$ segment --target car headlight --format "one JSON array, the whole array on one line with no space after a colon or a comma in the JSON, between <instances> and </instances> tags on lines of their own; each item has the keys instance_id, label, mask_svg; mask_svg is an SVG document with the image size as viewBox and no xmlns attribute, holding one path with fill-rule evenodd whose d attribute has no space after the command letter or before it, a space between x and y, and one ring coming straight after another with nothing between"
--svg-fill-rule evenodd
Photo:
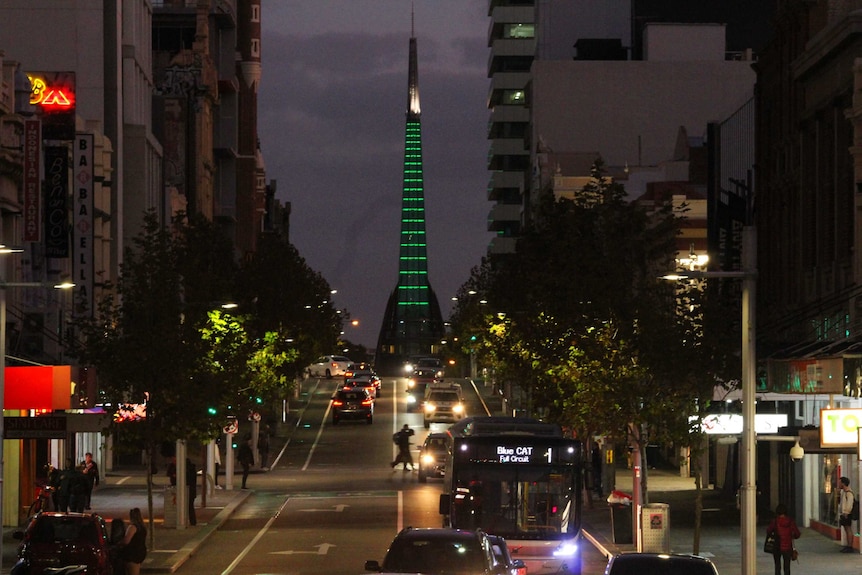
<instances>
[{"instance_id":1,"label":"car headlight","mask_svg":"<svg viewBox=\"0 0 862 575\"><path fill-rule=\"evenodd\" d=\"M411 389L415 387L415 383L416 383L414 379L409 379L407 383L408 390L409 389Z\"/></svg>"},{"instance_id":2,"label":"car headlight","mask_svg":"<svg viewBox=\"0 0 862 575\"><path fill-rule=\"evenodd\" d=\"M407 399L407 403L410 404L414 404L418 401L417 400L414 395L408 395Z\"/></svg>"},{"instance_id":3,"label":"car headlight","mask_svg":"<svg viewBox=\"0 0 862 575\"><path fill-rule=\"evenodd\" d=\"M435 411L436 408L435 405L426 403L425 406L425 411L430 413L431 412Z\"/></svg>"},{"instance_id":4,"label":"car headlight","mask_svg":"<svg viewBox=\"0 0 862 575\"><path fill-rule=\"evenodd\" d=\"M456 404L453 408L453 413L460 414L464 412L464 408L462 404Z\"/></svg>"},{"instance_id":5,"label":"car headlight","mask_svg":"<svg viewBox=\"0 0 862 575\"><path fill-rule=\"evenodd\" d=\"M422 456L422 463L426 464L427 465L433 465L435 461L435 459L432 455L428 454L426 454Z\"/></svg>"}]
</instances>

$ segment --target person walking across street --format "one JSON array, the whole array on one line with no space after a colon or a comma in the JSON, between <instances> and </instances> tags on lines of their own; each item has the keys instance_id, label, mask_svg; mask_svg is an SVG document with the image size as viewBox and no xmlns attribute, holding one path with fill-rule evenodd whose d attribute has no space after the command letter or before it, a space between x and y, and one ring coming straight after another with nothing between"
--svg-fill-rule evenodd
<instances>
[{"instance_id":1,"label":"person walking across street","mask_svg":"<svg viewBox=\"0 0 862 575\"><path fill-rule=\"evenodd\" d=\"M393 437L394 443L398 446L399 450L395 460L390 464L393 469L401 462L403 465L403 471L408 471L409 464L409 470L413 470L413 462L410 450L410 438L416 433L405 423L401 430L395 433Z\"/></svg>"},{"instance_id":2,"label":"person walking across street","mask_svg":"<svg viewBox=\"0 0 862 575\"><path fill-rule=\"evenodd\" d=\"M93 458L92 453L88 452L85 455L82 472L86 479L86 490L84 500L84 510L91 510L91 501L94 488L99 485L99 467Z\"/></svg>"},{"instance_id":3,"label":"person walking across street","mask_svg":"<svg viewBox=\"0 0 862 575\"><path fill-rule=\"evenodd\" d=\"M241 489L247 489L247 480L251 466L254 464L254 457L251 445L251 437L247 437L238 450L237 459L243 469Z\"/></svg>"},{"instance_id":4,"label":"person walking across street","mask_svg":"<svg viewBox=\"0 0 862 575\"><path fill-rule=\"evenodd\" d=\"M851 516L855 499L855 495L850 488L850 481L847 477L843 476L839 478L839 488L840 490L838 512L839 510L839 525L843 530L845 538L845 544L840 551L846 553L854 552L853 546L854 536L852 526L853 520Z\"/></svg>"},{"instance_id":5,"label":"person walking across street","mask_svg":"<svg viewBox=\"0 0 862 575\"><path fill-rule=\"evenodd\" d=\"M781 564L783 559L783 575L790 575L791 571L791 563L794 546L793 540L800 537L801 533L795 521L787 515L787 509L785 504L781 503L776 506L775 513L776 517L772 519L767 528L767 536L774 533L775 539L775 543L773 554L775 569L775 575L781 575Z\"/></svg>"},{"instance_id":6,"label":"person walking across street","mask_svg":"<svg viewBox=\"0 0 862 575\"><path fill-rule=\"evenodd\" d=\"M136 507L130 510L129 515L130 523L126 529L125 535L121 543L122 547L121 554L125 567L125 571L126 575L140 575L141 565L146 557L147 552L146 541L146 536L147 532L140 509Z\"/></svg>"}]
</instances>

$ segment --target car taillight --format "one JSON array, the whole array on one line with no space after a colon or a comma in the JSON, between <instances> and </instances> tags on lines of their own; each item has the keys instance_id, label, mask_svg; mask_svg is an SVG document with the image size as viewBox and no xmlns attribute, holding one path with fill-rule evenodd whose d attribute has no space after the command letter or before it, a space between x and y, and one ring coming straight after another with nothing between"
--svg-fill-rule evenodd
<instances>
[{"instance_id":1,"label":"car taillight","mask_svg":"<svg viewBox=\"0 0 862 575\"><path fill-rule=\"evenodd\" d=\"M367 399L362 401L362 405L367 406L372 404L374 402L370 399Z\"/></svg>"},{"instance_id":2,"label":"car taillight","mask_svg":"<svg viewBox=\"0 0 862 575\"><path fill-rule=\"evenodd\" d=\"M333 406L339 406L343 405L343 402L338 400L334 400L333 402Z\"/></svg>"}]
</instances>

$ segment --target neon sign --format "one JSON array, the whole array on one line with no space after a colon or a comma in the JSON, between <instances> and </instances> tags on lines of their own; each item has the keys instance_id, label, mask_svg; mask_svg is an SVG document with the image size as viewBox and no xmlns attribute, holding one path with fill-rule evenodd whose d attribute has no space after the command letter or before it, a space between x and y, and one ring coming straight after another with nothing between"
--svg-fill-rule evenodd
<instances>
[{"instance_id":1,"label":"neon sign","mask_svg":"<svg viewBox=\"0 0 862 575\"><path fill-rule=\"evenodd\" d=\"M45 112L58 111L67 111L74 108L74 86L70 86L64 83L56 84L53 82L49 83L43 76L32 75L28 75L31 85L31 89L30 104L40 106Z\"/></svg>"}]
</instances>

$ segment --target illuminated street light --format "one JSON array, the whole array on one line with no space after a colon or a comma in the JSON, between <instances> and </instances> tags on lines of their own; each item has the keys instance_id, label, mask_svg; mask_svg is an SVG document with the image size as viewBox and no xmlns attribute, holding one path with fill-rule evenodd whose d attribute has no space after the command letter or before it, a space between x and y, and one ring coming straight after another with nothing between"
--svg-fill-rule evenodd
<instances>
[{"instance_id":1,"label":"illuminated street light","mask_svg":"<svg viewBox=\"0 0 862 575\"><path fill-rule=\"evenodd\" d=\"M755 402L756 380L756 292L757 264L756 252L757 246L756 227L747 224L742 231L742 271L698 271L678 272L662 277L669 280L711 278L742 278L742 396L743 436L741 464L742 478L740 492L741 498L741 532L742 566L741 575L756 575L756 482L755 478L756 468Z\"/></svg>"}]
</instances>

